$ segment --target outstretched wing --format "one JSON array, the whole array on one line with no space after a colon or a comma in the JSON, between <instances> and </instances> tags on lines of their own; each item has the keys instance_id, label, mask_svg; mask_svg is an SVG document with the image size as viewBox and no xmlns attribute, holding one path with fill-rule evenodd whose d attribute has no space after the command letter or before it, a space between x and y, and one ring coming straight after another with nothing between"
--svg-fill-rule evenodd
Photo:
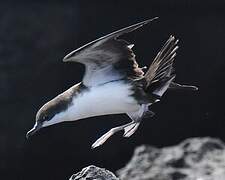
<instances>
[{"instance_id":1,"label":"outstretched wing","mask_svg":"<svg viewBox=\"0 0 225 180\"><path fill-rule=\"evenodd\" d=\"M149 84L162 80L163 78L171 76L173 62L176 55L176 50L178 49L177 42L178 44L178 40L175 39L174 36L170 36L170 37L159 52L155 58L147 72L146 71L145 78L146 80Z\"/></svg>"},{"instance_id":2,"label":"outstretched wing","mask_svg":"<svg viewBox=\"0 0 225 180\"><path fill-rule=\"evenodd\" d=\"M138 64L135 59L135 55L132 50L133 45L124 40L117 38L126 33L133 31L154 20L158 18L152 18L154 19L147 20L130 26L114 32L91 42L73 51L66 56L63 60L65 62L72 61L81 63L85 65L85 74L83 78L83 83L87 86L93 86L105 83L112 81L121 79L126 78L134 79L138 78L142 78L144 73L141 68L138 67Z\"/></svg>"},{"instance_id":3,"label":"outstretched wing","mask_svg":"<svg viewBox=\"0 0 225 180\"><path fill-rule=\"evenodd\" d=\"M168 88L171 89L192 90L198 90L197 86L183 85L173 82L175 75L173 72L173 63L176 55L176 51L178 48L178 44L177 46L178 41L172 36L170 36L170 37L157 55L145 75L144 78L146 84L147 90L151 92L159 97L161 97Z\"/></svg>"},{"instance_id":4,"label":"outstretched wing","mask_svg":"<svg viewBox=\"0 0 225 180\"><path fill-rule=\"evenodd\" d=\"M168 88L173 80L174 80L175 76L172 72L173 70L173 65L174 59L176 55L176 51L178 48L177 43L179 42L172 36L170 36L170 37L164 45L157 55L146 73L144 77L146 83L147 91L149 91L158 96L161 97Z\"/></svg>"}]
</instances>

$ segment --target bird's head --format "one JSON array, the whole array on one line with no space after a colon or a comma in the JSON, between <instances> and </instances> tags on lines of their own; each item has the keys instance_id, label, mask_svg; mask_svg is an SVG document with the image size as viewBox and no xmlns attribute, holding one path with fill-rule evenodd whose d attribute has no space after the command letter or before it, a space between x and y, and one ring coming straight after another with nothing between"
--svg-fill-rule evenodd
<instances>
[{"instance_id":1,"label":"bird's head","mask_svg":"<svg viewBox=\"0 0 225 180\"><path fill-rule=\"evenodd\" d=\"M65 112L68 107L69 101L69 99L62 98L59 96L52 100L47 103L41 107L38 111L36 115L36 118L34 126L29 132L28 130L26 137L28 138L34 134L42 128L68 120L68 118L66 115L67 113Z\"/></svg>"}]
</instances>

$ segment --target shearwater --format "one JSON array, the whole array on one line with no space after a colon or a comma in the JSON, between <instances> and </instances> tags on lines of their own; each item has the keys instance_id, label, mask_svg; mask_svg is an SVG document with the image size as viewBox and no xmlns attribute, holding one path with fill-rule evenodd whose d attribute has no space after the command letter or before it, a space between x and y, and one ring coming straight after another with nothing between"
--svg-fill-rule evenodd
<instances>
[{"instance_id":1,"label":"shearwater","mask_svg":"<svg viewBox=\"0 0 225 180\"><path fill-rule=\"evenodd\" d=\"M178 40L176 40L174 36L170 36L164 45L154 59L148 70L144 73L143 69L147 67L140 68L136 62L135 55L132 49L134 45L118 37L124 34L133 31L152 21L157 18L153 18L127 27L109 34L91 42L69 53L63 60L65 62L78 62L85 65L85 73L83 79L80 83L76 84L64 92L42 106L36 115L36 121L34 127L26 134L28 138L43 127L46 127L58 123L68 121L74 121L90 117L112 114L119 114L126 113L131 120L131 122L111 129L97 140L92 146L92 149L101 145L111 136L115 133L122 130L124 131L124 137L130 137L137 129L143 118L151 117L155 114L149 110L149 106L160 100L167 89L180 89L197 90L196 86L181 85L174 82L175 77L173 64L176 53Z\"/></svg>"}]
</instances>

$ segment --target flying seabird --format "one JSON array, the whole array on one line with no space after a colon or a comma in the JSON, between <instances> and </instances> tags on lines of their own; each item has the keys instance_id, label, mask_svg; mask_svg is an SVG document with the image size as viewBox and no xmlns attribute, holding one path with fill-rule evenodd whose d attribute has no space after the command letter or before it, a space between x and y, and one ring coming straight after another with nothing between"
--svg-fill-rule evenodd
<instances>
[{"instance_id":1,"label":"flying seabird","mask_svg":"<svg viewBox=\"0 0 225 180\"><path fill-rule=\"evenodd\" d=\"M67 90L42 106L36 115L36 121L34 126L27 134L27 138L42 128L58 123L68 121L74 121L90 117L113 114L127 114L131 122L111 129L97 140L92 146L92 149L101 145L111 136L115 133L122 130L124 131L124 137L130 137L137 129L143 118L152 117L155 113L149 110L149 106L160 100L167 89L182 89L197 90L196 86L181 85L174 82L175 76L173 68L173 64L176 53L178 40L176 40L174 36L170 36L154 59L146 73L142 70L146 67L140 68L136 62L135 55L132 49L134 45L120 38L121 35L131 32L156 19L157 18L153 18L116 31L93 41L73 51L64 57L63 62L78 62L85 65L85 73L82 81Z\"/></svg>"}]
</instances>

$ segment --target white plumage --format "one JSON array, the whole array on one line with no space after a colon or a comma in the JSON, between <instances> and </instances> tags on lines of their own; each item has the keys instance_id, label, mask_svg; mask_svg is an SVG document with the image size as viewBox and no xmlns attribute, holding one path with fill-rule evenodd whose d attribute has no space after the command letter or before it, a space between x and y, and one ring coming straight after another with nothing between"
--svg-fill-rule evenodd
<instances>
[{"instance_id":1,"label":"white plumage","mask_svg":"<svg viewBox=\"0 0 225 180\"><path fill-rule=\"evenodd\" d=\"M73 99L72 104L67 110L59 113L50 121L46 125L54 124L63 118L65 122L66 121L72 121L89 117L104 115L111 114L118 114L132 112L139 110L140 106L137 102L132 95L133 91L131 89L131 85L122 81L117 81L109 83L99 86L92 87L87 91L80 94Z\"/></svg>"}]
</instances>

